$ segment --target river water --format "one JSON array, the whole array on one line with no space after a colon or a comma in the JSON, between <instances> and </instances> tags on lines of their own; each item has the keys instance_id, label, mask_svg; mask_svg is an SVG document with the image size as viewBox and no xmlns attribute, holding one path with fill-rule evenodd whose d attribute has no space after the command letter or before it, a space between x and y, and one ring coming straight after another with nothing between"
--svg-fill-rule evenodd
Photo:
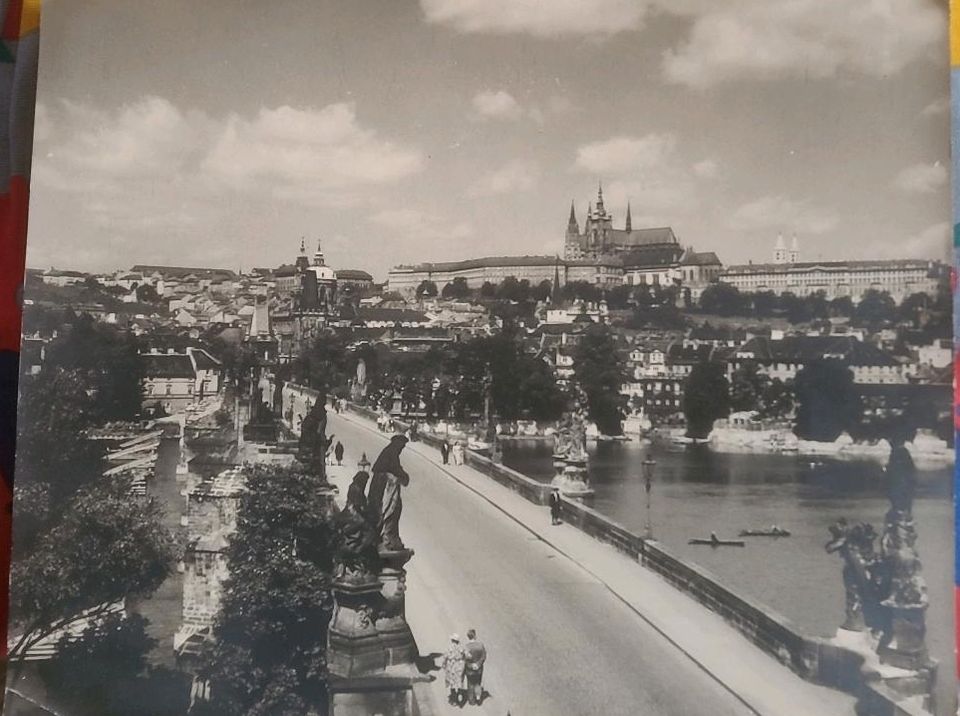
<instances>
[{"instance_id":1,"label":"river water","mask_svg":"<svg viewBox=\"0 0 960 716\"><path fill-rule=\"evenodd\" d=\"M657 461L653 476L651 519L654 537L679 555L711 571L732 589L773 608L809 635L831 637L845 616L841 559L824 551L829 526L840 518L873 523L879 533L888 504L880 466L874 463L833 461L803 456L717 453L704 446L683 447L634 441L598 443L590 447L590 475L596 494L586 500L589 505L640 535L645 525L645 500L641 464L648 456ZM928 644L932 655L940 661L938 697L941 714L949 712L947 701L953 701L953 538L952 471L920 472L914 514L918 530L917 547L929 587ZM535 479L547 482L553 477L550 442L520 441L503 443L504 464ZM691 537L737 537L740 530L777 524L793 534L784 538L748 538L745 548L688 545Z\"/></svg>"}]
</instances>

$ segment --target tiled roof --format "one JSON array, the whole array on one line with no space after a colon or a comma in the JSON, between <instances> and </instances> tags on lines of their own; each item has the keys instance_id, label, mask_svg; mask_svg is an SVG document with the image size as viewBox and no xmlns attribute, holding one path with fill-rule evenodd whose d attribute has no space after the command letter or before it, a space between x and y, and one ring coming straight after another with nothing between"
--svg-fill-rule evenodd
<instances>
[{"instance_id":1,"label":"tiled roof","mask_svg":"<svg viewBox=\"0 0 960 716\"><path fill-rule=\"evenodd\" d=\"M618 229L609 229L608 234L608 240L623 246L641 246L661 244L677 244L678 240L671 227L655 227L653 228L635 229L629 232Z\"/></svg>"},{"instance_id":2,"label":"tiled roof","mask_svg":"<svg viewBox=\"0 0 960 716\"><path fill-rule=\"evenodd\" d=\"M146 274L158 273L165 277L170 277L183 278L190 276L201 278L223 278L236 279L237 275L234 271L218 268L199 268L172 266L150 265L134 265L130 271Z\"/></svg>"},{"instance_id":3,"label":"tiled roof","mask_svg":"<svg viewBox=\"0 0 960 716\"><path fill-rule=\"evenodd\" d=\"M685 265L721 265L719 258L715 252L701 252L687 251L683 257L681 263Z\"/></svg>"},{"instance_id":4,"label":"tiled roof","mask_svg":"<svg viewBox=\"0 0 960 716\"><path fill-rule=\"evenodd\" d=\"M144 375L148 378L195 378L195 372L189 356L185 354L153 354L149 353L143 355Z\"/></svg>"},{"instance_id":5,"label":"tiled roof","mask_svg":"<svg viewBox=\"0 0 960 716\"><path fill-rule=\"evenodd\" d=\"M367 271L352 269L341 269L335 271L336 278L339 280L373 281L373 277Z\"/></svg>"},{"instance_id":6,"label":"tiled roof","mask_svg":"<svg viewBox=\"0 0 960 716\"><path fill-rule=\"evenodd\" d=\"M392 322L425 323L429 321L428 317L422 312L409 309L377 308L371 308L361 307L356 310L356 319L364 322L379 321Z\"/></svg>"},{"instance_id":7,"label":"tiled roof","mask_svg":"<svg viewBox=\"0 0 960 716\"><path fill-rule=\"evenodd\" d=\"M897 365L895 359L873 345L849 336L787 336L779 340L774 340L763 337L755 337L740 347L730 350L727 356L746 353L753 353L757 360L790 363L802 363L834 357L854 366L890 366Z\"/></svg>"}]
</instances>

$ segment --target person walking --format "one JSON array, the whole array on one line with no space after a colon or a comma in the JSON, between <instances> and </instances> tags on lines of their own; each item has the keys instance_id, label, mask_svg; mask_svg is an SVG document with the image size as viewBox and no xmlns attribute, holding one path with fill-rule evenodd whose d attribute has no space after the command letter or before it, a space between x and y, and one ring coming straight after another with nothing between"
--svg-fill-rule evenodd
<instances>
[{"instance_id":1,"label":"person walking","mask_svg":"<svg viewBox=\"0 0 960 716\"><path fill-rule=\"evenodd\" d=\"M487 655L485 647L477 638L475 629L469 629L467 633L468 640L463 649L465 657L465 673L468 703L481 706L483 698L482 680L484 667Z\"/></svg>"},{"instance_id":2,"label":"person walking","mask_svg":"<svg viewBox=\"0 0 960 716\"><path fill-rule=\"evenodd\" d=\"M464 449L462 444L459 440L455 442L452 451L453 461L454 465L463 465L464 461Z\"/></svg>"},{"instance_id":3,"label":"person walking","mask_svg":"<svg viewBox=\"0 0 960 716\"><path fill-rule=\"evenodd\" d=\"M561 524L561 505L560 492L559 488L554 487L551 492L549 498L549 503L552 525L556 525Z\"/></svg>"},{"instance_id":4,"label":"person walking","mask_svg":"<svg viewBox=\"0 0 960 716\"><path fill-rule=\"evenodd\" d=\"M459 635L453 633L450 637L450 644L443 657L442 664L446 688L448 689L448 701L451 705L462 706L462 701L464 694L465 655L460 643Z\"/></svg>"},{"instance_id":5,"label":"person walking","mask_svg":"<svg viewBox=\"0 0 960 716\"><path fill-rule=\"evenodd\" d=\"M450 445L446 439L441 443L440 450L443 464L446 465L449 461L450 449Z\"/></svg>"},{"instance_id":6,"label":"person walking","mask_svg":"<svg viewBox=\"0 0 960 716\"><path fill-rule=\"evenodd\" d=\"M334 455L338 466L342 465L342 461L344 454L344 447L340 441L337 441L334 450Z\"/></svg>"}]
</instances>

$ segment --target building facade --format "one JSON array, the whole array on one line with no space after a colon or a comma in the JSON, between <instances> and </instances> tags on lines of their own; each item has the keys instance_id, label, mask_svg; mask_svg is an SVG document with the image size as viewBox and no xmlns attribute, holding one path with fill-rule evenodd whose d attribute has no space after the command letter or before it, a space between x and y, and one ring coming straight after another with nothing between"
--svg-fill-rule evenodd
<instances>
[{"instance_id":1,"label":"building facade","mask_svg":"<svg viewBox=\"0 0 960 716\"><path fill-rule=\"evenodd\" d=\"M776 244L772 263L734 265L719 273L719 280L734 286L742 292L772 292L778 295L789 293L803 297L822 291L828 299L848 297L856 303L869 290L888 292L897 303L913 293L935 294L943 284L947 271L940 262L912 259L801 262L798 244L795 236L788 251L781 235Z\"/></svg>"}]
</instances>

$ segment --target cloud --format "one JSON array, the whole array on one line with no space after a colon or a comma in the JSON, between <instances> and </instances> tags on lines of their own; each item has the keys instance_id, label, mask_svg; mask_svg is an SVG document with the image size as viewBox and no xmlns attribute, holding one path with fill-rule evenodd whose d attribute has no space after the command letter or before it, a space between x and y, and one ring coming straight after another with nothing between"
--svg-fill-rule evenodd
<instances>
[{"instance_id":1,"label":"cloud","mask_svg":"<svg viewBox=\"0 0 960 716\"><path fill-rule=\"evenodd\" d=\"M519 119L523 116L523 111L516 99L509 93L503 90L492 91L486 90L478 93L473 97L472 104L475 111L483 118L492 119L514 120Z\"/></svg>"},{"instance_id":2,"label":"cloud","mask_svg":"<svg viewBox=\"0 0 960 716\"><path fill-rule=\"evenodd\" d=\"M474 231L472 226L465 222L451 224L436 215L411 208L383 210L370 216L369 221L378 226L400 234L404 237L429 240L456 239L466 238L473 235Z\"/></svg>"},{"instance_id":3,"label":"cloud","mask_svg":"<svg viewBox=\"0 0 960 716\"><path fill-rule=\"evenodd\" d=\"M262 108L252 119L234 115L216 118L200 112L183 111L164 98L149 96L110 112L64 101L54 110L43 108L33 178L40 185L64 192L94 197L83 210L97 225L149 230L173 223L185 225L210 218L240 196L269 196L303 206L341 206L360 202L366 194L380 186L395 183L423 169L424 160L420 151L391 142L358 122L354 105L342 103L319 108Z\"/></svg>"},{"instance_id":4,"label":"cloud","mask_svg":"<svg viewBox=\"0 0 960 716\"><path fill-rule=\"evenodd\" d=\"M473 197L493 196L511 193L528 191L536 185L540 176L540 170L536 163L520 159L516 159L495 170L488 172L476 180L467 190L467 195Z\"/></svg>"},{"instance_id":5,"label":"cloud","mask_svg":"<svg viewBox=\"0 0 960 716\"><path fill-rule=\"evenodd\" d=\"M717 162L712 159L705 159L692 165L692 171L697 177L705 179L712 178L716 176L719 168Z\"/></svg>"},{"instance_id":6,"label":"cloud","mask_svg":"<svg viewBox=\"0 0 960 716\"><path fill-rule=\"evenodd\" d=\"M689 15L693 22L689 35L681 45L664 52L663 69L667 81L700 89L728 81L744 79L771 79L787 77L824 78L843 73L855 73L881 78L898 72L915 60L946 50L946 21L944 9L933 0L862 0L852 3L833 0L732 0L728 2L708 2L701 0L670 2L660 1L663 12Z\"/></svg>"},{"instance_id":7,"label":"cloud","mask_svg":"<svg viewBox=\"0 0 960 716\"><path fill-rule=\"evenodd\" d=\"M921 112L921 116L928 117L938 116L947 113L950 109L950 99L949 95L944 95L925 106Z\"/></svg>"},{"instance_id":8,"label":"cloud","mask_svg":"<svg viewBox=\"0 0 960 716\"><path fill-rule=\"evenodd\" d=\"M897 243L895 247L891 247L895 252L895 258L947 259L951 256L953 241L952 230L948 222L941 222L931 226L908 238L903 242Z\"/></svg>"},{"instance_id":9,"label":"cloud","mask_svg":"<svg viewBox=\"0 0 960 716\"><path fill-rule=\"evenodd\" d=\"M620 32L639 29L642 25L649 4L649 0L549 0L549 4L542 0L419 0L427 22L448 26L462 33L524 34L544 38L571 36L609 36Z\"/></svg>"},{"instance_id":10,"label":"cloud","mask_svg":"<svg viewBox=\"0 0 960 716\"><path fill-rule=\"evenodd\" d=\"M832 231L838 224L837 218L831 214L804 201L797 201L782 195L762 197L741 206L734 211L729 222L729 227L737 231L756 232L784 232L819 235Z\"/></svg>"},{"instance_id":11,"label":"cloud","mask_svg":"<svg viewBox=\"0 0 960 716\"><path fill-rule=\"evenodd\" d=\"M938 161L931 164L919 163L905 168L894 178L894 186L907 194L929 194L934 193L946 185L948 178L947 169Z\"/></svg>"},{"instance_id":12,"label":"cloud","mask_svg":"<svg viewBox=\"0 0 960 716\"><path fill-rule=\"evenodd\" d=\"M296 109L288 106L261 110L255 118L248 120L235 115L229 117L203 166L208 175L233 188L249 189L254 188L271 189L277 197L308 202L311 196L321 199L326 195L335 206L338 193L349 201L355 193L368 187L396 182L418 172L423 168L424 160L419 151L403 147L378 137L376 133L358 125L354 104L338 103L319 109Z\"/></svg>"},{"instance_id":13,"label":"cloud","mask_svg":"<svg viewBox=\"0 0 960 716\"><path fill-rule=\"evenodd\" d=\"M662 164L666 158L674 152L677 141L674 135L668 134L649 134L640 138L621 136L580 146L577 151L576 167L600 175L622 173L653 168Z\"/></svg>"}]
</instances>

